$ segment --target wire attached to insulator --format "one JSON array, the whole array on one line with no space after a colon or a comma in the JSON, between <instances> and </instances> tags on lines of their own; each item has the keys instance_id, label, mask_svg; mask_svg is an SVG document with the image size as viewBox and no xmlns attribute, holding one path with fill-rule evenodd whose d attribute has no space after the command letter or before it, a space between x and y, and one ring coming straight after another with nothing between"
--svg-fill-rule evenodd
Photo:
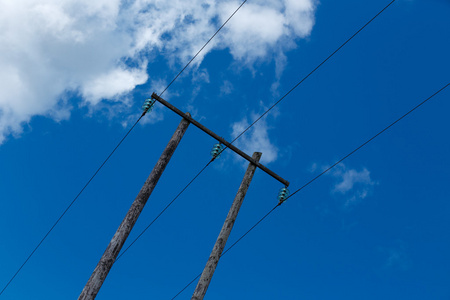
<instances>
[{"instance_id":1,"label":"wire attached to insulator","mask_svg":"<svg viewBox=\"0 0 450 300\"><path fill-rule=\"evenodd\" d=\"M152 98L147 98L142 106L143 114L144 115L148 112L149 112L153 109L154 103L155 105L156 100Z\"/></svg>"},{"instance_id":2,"label":"wire attached to insulator","mask_svg":"<svg viewBox=\"0 0 450 300\"><path fill-rule=\"evenodd\" d=\"M213 160L219 157L220 157L221 152L223 151L224 147L222 144L218 143L214 145L213 148L210 153L213 159Z\"/></svg>"},{"instance_id":3,"label":"wire attached to insulator","mask_svg":"<svg viewBox=\"0 0 450 300\"><path fill-rule=\"evenodd\" d=\"M288 197L290 193L290 192L287 187L282 187L284 188L281 188L278 194L278 195L277 199L279 200L279 204L277 205L281 205Z\"/></svg>"}]
</instances>

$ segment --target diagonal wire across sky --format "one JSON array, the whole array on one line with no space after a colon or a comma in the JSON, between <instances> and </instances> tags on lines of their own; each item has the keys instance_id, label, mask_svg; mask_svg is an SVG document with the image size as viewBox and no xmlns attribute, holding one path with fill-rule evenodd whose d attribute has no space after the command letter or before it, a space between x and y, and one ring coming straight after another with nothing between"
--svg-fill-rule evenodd
<instances>
[{"instance_id":1,"label":"diagonal wire across sky","mask_svg":"<svg viewBox=\"0 0 450 300\"><path fill-rule=\"evenodd\" d=\"M282 202L279 203L270 210L252 226L231 245L222 253L221 257L228 252L244 238L263 221L276 210L279 206L292 197L298 193L335 167L346 159L348 158L382 134L384 133L396 124L436 96L448 87L450 86L450 83L447 84L407 112L384 128L366 141L343 157L337 161L313 178L296 190ZM171 300L175 299L179 295L201 276L201 273L200 273L175 295Z\"/></svg>"},{"instance_id":2,"label":"diagonal wire across sky","mask_svg":"<svg viewBox=\"0 0 450 300\"><path fill-rule=\"evenodd\" d=\"M343 43L335 50L322 61L311 71L290 89L262 114L251 124L238 135L230 142L232 144L255 125L259 121L270 112L273 108L279 104L307 79L328 61L346 45L387 9L397 0L393 0L388 4L373 17L361 27L353 34ZM212 162L212 160L205 165L181 191L181 192L174 197L169 203L149 224L127 247L119 256L118 259L135 244L142 236L154 223L179 197L193 182ZM220 152L219 154L226 150L228 148L225 146Z\"/></svg>"},{"instance_id":3,"label":"diagonal wire across sky","mask_svg":"<svg viewBox=\"0 0 450 300\"><path fill-rule=\"evenodd\" d=\"M0 297L16 277L31 258L54 229L65 215L78 199L87 187L97 175L103 167L124 141L139 122L145 114L145 111L136 121L112 151L98 168L79 192L69 204L67 207L43 237L10 279L3 288L0 292ZM160 94L161 96L169 88L195 59L214 38L230 20L241 8L248 0L244 0L238 7L198 51L192 58L181 70L174 78L164 89ZM201 172L192 180L193 181Z\"/></svg>"}]
</instances>

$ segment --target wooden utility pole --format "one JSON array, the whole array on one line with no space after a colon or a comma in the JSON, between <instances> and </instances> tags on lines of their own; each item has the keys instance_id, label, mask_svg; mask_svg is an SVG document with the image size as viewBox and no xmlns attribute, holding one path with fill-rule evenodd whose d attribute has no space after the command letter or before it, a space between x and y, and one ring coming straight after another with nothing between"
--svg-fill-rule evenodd
<instances>
[{"instance_id":1,"label":"wooden utility pole","mask_svg":"<svg viewBox=\"0 0 450 300\"><path fill-rule=\"evenodd\" d=\"M131 206L128 212L114 235L100 260L98 264L80 295L78 300L91 300L95 298L108 274L119 253L151 194L163 172L189 125L189 121L183 118L169 142L143 186ZM189 113L185 114L190 117Z\"/></svg>"},{"instance_id":2,"label":"wooden utility pole","mask_svg":"<svg viewBox=\"0 0 450 300\"><path fill-rule=\"evenodd\" d=\"M257 166L251 162L250 162L246 172L225 221L208 260L199 280L191 300L202 300L204 297L225 246L232 229L241 206ZM258 163L262 154L259 152L255 152L251 158Z\"/></svg>"}]
</instances>

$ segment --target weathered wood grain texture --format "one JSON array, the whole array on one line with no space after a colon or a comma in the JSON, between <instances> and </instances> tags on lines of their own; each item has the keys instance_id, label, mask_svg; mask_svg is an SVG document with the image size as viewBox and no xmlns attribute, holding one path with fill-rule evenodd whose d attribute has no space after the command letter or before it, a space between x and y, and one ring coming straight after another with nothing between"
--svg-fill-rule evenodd
<instances>
[{"instance_id":1,"label":"weathered wood grain texture","mask_svg":"<svg viewBox=\"0 0 450 300\"><path fill-rule=\"evenodd\" d=\"M143 186L131 206L125 217L114 235L96 267L79 297L78 300L91 300L95 298L108 274L119 253L143 209L152 192L161 176L188 127L189 123L186 119L182 119L178 127L169 142ZM185 113L189 116L189 113Z\"/></svg>"},{"instance_id":2,"label":"weathered wood grain texture","mask_svg":"<svg viewBox=\"0 0 450 300\"><path fill-rule=\"evenodd\" d=\"M191 300L203 300L213 275L232 229L249 186L256 169L256 164L250 163L231 207L215 244L205 267L199 280ZM258 163L262 154L259 152L254 152L252 158Z\"/></svg>"}]
</instances>

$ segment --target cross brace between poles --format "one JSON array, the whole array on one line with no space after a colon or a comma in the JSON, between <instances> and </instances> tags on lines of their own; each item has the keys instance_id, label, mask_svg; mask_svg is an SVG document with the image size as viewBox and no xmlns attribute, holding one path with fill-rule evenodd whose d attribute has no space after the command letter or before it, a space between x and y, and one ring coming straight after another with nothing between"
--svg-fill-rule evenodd
<instances>
[{"instance_id":1,"label":"cross brace between poles","mask_svg":"<svg viewBox=\"0 0 450 300\"><path fill-rule=\"evenodd\" d=\"M183 118L187 120L192 124L199 128L201 130L209 135L224 145L228 148L233 151L265 172L283 184L287 187L289 186L289 182L278 175L263 165L256 161L251 157L236 147L201 124L195 120L191 117L187 115L177 108L159 96L154 92L151 97L179 115Z\"/></svg>"}]
</instances>

